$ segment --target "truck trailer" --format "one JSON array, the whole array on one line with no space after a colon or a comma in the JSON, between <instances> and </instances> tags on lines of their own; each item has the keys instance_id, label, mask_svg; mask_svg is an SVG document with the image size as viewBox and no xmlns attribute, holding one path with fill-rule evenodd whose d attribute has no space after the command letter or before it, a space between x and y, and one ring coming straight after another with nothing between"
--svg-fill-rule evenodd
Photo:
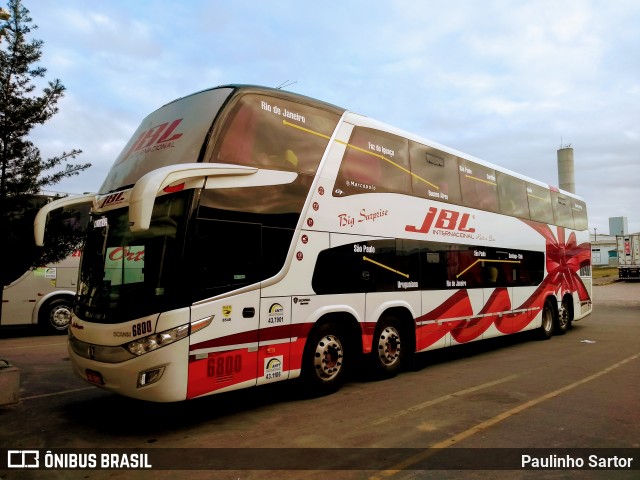
<instances>
[{"instance_id":1,"label":"truck trailer","mask_svg":"<svg viewBox=\"0 0 640 480\"><path fill-rule=\"evenodd\" d=\"M619 278L626 281L633 280L640 280L640 234L633 234L629 235L624 235L616 236L617 249L619 265L618 264Z\"/></svg>"}]
</instances>

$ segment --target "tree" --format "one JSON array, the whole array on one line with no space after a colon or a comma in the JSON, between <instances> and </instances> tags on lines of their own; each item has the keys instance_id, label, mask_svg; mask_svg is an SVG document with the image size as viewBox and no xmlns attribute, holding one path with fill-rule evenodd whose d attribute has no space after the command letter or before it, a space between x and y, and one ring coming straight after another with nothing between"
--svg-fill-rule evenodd
<instances>
[{"instance_id":1,"label":"tree","mask_svg":"<svg viewBox=\"0 0 640 480\"><path fill-rule=\"evenodd\" d=\"M0 252L3 261L0 270L0 286L7 284L29 267L65 258L77 244L77 232L62 232L66 240L48 242L47 252L36 252L33 239L33 219L42 203L39 194L46 187L56 184L65 178L76 175L90 167L90 163L78 164L66 163L79 155L82 150L74 149L49 159L42 159L39 150L28 138L33 128L44 123L59 111L57 105L66 90L58 78L50 82L38 92L37 82L44 77L47 70L38 64L42 56L43 41L26 39L31 31L38 28L32 22L29 13L20 0L9 0L7 11L0 11L0 105Z\"/></svg>"}]
</instances>

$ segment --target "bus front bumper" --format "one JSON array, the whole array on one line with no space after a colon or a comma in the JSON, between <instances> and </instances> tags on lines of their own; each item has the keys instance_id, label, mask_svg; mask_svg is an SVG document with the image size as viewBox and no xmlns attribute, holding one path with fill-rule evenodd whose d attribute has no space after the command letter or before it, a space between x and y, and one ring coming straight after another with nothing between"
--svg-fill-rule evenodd
<instances>
[{"instance_id":1,"label":"bus front bumper","mask_svg":"<svg viewBox=\"0 0 640 480\"><path fill-rule=\"evenodd\" d=\"M70 336L68 343L68 350L73 370L78 377L95 386L127 397L156 402L172 402L186 399L188 376L189 337L139 356L132 356L122 347L110 347L88 344ZM109 361L101 361L97 358L105 358Z\"/></svg>"}]
</instances>

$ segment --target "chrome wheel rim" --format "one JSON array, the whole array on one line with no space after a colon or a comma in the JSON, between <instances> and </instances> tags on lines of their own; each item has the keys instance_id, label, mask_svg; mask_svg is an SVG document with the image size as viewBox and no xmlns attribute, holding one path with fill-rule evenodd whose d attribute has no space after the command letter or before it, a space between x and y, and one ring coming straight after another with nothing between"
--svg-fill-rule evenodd
<instances>
[{"instance_id":1,"label":"chrome wheel rim","mask_svg":"<svg viewBox=\"0 0 640 480\"><path fill-rule=\"evenodd\" d=\"M319 341L315 349L314 360L314 366L318 376L324 381L328 381L334 379L338 375L342 368L343 362L343 349L340 341L335 335L324 335Z\"/></svg>"},{"instance_id":2,"label":"chrome wheel rim","mask_svg":"<svg viewBox=\"0 0 640 480\"><path fill-rule=\"evenodd\" d=\"M396 328L389 326L382 330L378 338L378 355L382 364L386 366L392 366L400 360L401 344L400 334Z\"/></svg>"},{"instance_id":3,"label":"chrome wheel rim","mask_svg":"<svg viewBox=\"0 0 640 480\"><path fill-rule=\"evenodd\" d=\"M67 327L71 320L71 311L69 307L65 306L58 306L53 309L50 314L50 321L52 326L56 329L61 330Z\"/></svg>"}]
</instances>

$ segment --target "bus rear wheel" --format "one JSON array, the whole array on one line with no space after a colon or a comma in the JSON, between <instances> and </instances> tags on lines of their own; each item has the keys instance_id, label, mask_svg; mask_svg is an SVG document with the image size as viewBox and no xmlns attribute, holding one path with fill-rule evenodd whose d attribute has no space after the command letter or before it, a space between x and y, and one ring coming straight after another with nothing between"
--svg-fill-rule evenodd
<instances>
[{"instance_id":1,"label":"bus rear wheel","mask_svg":"<svg viewBox=\"0 0 640 480\"><path fill-rule=\"evenodd\" d=\"M39 316L39 323L42 328L49 333L62 334L66 333L71 321L72 311L72 303L71 299L59 298L54 300L53 300L42 307Z\"/></svg>"},{"instance_id":2,"label":"bus rear wheel","mask_svg":"<svg viewBox=\"0 0 640 480\"><path fill-rule=\"evenodd\" d=\"M396 375L402 366L403 360L405 356L403 349L403 338L402 331L397 320L393 317L388 317L381 320L376 328L372 348L372 354L373 368L376 376L383 378L390 378Z\"/></svg>"},{"instance_id":3,"label":"bus rear wheel","mask_svg":"<svg viewBox=\"0 0 640 480\"><path fill-rule=\"evenodd\" d=\"M538 337L543 340L549 339L553 335L554 327L557 323L556 316L557 318L556 310L551 300L547 299L545 302L542 313L542 323L538 331Z\"/></svg>"},{"instance_id":4,"label":"bus rear wheel","mask_svg":"<svg viewBox=\"0 0 640 480\"><path fill-rule=\"evenodd\" d=\"M572 300L570 296L565 296L562 301L561 308L558 316L557 317L557 323L554 329L554 333L561 335L566 333L570 329L573 318L573 309Z\"/></svg>"},{"instance_id":5,"label":"bus rear wheel","mask_svg":"<svg viewBox=\"0 0 640 480\"><path fill-rule=\"evenodd\" d=\"M344 381L345 367L345 355L346 337L342 330L332 323L326 323L313 330L308 338L303 359L302 374L306 389L306 393L315 396L320 396L333 393L339 389Z\"/></svg>"}]
</instances>

